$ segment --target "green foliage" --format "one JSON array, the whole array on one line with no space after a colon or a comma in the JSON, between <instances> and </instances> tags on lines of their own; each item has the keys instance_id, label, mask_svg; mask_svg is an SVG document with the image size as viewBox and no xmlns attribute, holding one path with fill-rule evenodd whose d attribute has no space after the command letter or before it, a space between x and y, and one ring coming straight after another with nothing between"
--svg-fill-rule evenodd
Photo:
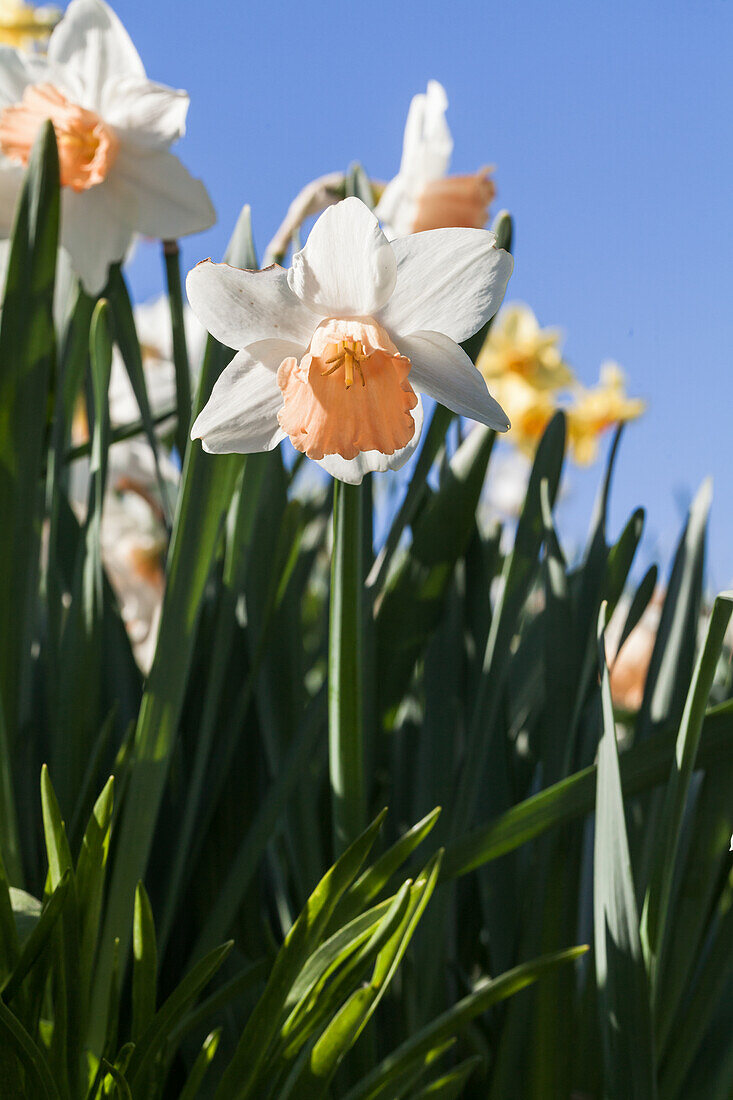
<instances>
[{"instance_id":1,"label":"green foliage","mask_svg":"<svg viewBox=\"0 0 733 1100\"><path fill-rule=\"evenodd\" d=\"M316 485L275 451L246 457L208 455L187 440L191 413L201 407L232 353L209 339L192 410L177 249L165 246L176 376L174 439L183 467L176 501L160 486L162 516L170 528L160 626L149 675L139 671L106 568L100 538L113 458L132 436L147 446L160 483L166 440L153 413L129 295L119 267L98 303L77 290L56 333L52 312L58 227L58 167L52 129L46 127L35 149L16 217L0 330L0 493L5 535L0 552L0 1068L4 1096L84 1100L161 1098L392 1100L408 1097L727 1097L733 1088L732 886L727 855L733 758L733 688L723 660L731 600L718 598L700 643L709 486L694 501L672 567L639 713L615 712L599 632L628 592L623 644L656 593L658 565L636 571L644 514L635 510L615 541L608 534L608 499L620 435L614 440L585 550L569 555L552 514L564 463L565 423L558 414L541 440L516 530L503 532L483 518L483 492L498 441L489 430L462 431L452 414L436 407L407 479L367 478L360 489ZM141 416L130 425L110 426L108 388L115 353L128 372ZM257 267L248 209L229 244L229 262ZM85 396L90 441L71 447L73 413ZM72 501L72 478L88 459L85 506ZM370 181L356 165L345 188L371 198ZM512 220L503 213L495 229L509 248Z\"/></svg>"}]
</instances>

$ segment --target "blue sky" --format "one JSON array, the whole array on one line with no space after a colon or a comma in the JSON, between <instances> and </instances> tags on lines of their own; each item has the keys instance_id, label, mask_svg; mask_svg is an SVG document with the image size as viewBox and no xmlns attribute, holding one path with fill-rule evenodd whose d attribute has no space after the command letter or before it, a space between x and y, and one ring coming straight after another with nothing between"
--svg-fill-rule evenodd
<instances>
[{"instance_id":1,"label":"blue sky","mask_svg":"<svg viewBox=\"0 0 733 1100\"><path fill-rule=\"evenodd\" d=\"M388 179L398 168L405 115L412 95L437 77L449 93L455 172L495 163L499 206L511 209L516 221L516 265L506 298L527 301L543 323L563 327L567 355L583 382L594 382L602 359L618 359L628 374L630 392L649 401L647 416L625 433L613 496L612 529L617 531L635 505L645 504L648 514L644 556L669 558L684 505L706 474L715 477L710 562L710 585L723 588L733 579L733 472L731 468L731 423L733 416L733 251L730 232L733 165L733 0L619 0L607 5L533 0L363 3L208 0L205 5L171 0L118 0L116 7L138 47L150 77L188 90L192 99L187 135L178 150L192 171L206 179L219 215L219 225L183 246L186 266L210 255L219 259L241 204L252 204L256 241L262 251L294 195L310 179L359 159L373 176ZM571 538L583 533L600 467L572 473L562 523ZM132 263L131 276L138 299L159 293L163 274L157 248L145 244Z\"/></svg>"}]
</instances>

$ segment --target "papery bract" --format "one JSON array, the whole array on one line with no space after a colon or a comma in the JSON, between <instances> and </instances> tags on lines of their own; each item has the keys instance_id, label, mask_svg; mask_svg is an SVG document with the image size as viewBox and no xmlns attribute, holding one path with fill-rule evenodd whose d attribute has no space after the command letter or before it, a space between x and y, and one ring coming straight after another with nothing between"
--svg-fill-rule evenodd
<instances>
[{"instance_id":1,"label":"papery bract","mask_svg":"<svg viewBox=\"0 0 733 1100\"><path fill-rule=\"evenodd\" d=\"M418 445L422 423L421 392L455 411L504 432L509 422L460 344L481 327L499 306L512 268L512 256L497 247L489 231L460 228L433 230L388 242L374 214L359 200L351 197L324 211L288 271L275 266L256 273L206 261L193 268L186 281L190 304L201 322L219 341L240 351L218 380L209 401L192 428L192 438L202 438L205 450L246 452L271 449L286 437L340 480L359 483L366 472L400 468Z\"/></svg>"}]
</instances>

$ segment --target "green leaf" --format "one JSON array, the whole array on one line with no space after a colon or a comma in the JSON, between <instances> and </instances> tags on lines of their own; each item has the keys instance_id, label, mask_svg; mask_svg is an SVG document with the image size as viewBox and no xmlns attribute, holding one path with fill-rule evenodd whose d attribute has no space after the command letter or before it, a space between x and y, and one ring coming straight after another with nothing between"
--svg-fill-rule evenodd
<instances>
[{"instance_id":1,"label":"green leaf","mask_svg":"<svg viewBox=\"0 0 733 1100\"><path fill-rule=\"evenodd\" d=\"M655 592L658 576L658 566L654 563L648 569L635 592L628 611L617 649L618 656L624 643L641 620Z\"/></svg>"},{"instance_id":2,"label":"green leaf","mask_svg":"<svg viewBox=\"0 0 733 1100\"><path fill-rule=\"evenodd\" d=\"M657 1002L660 957L663 949L666 923L681 829L691 778L697 755L705 712L725 634L733 609L733 599L720 595L714 602L703 647L698 658L686 701L675 749L675 757L665 793L649 884L646 893L642 915L641 936L655 1010Z\"/></svg>"},{"instance_id":3,"label":"green leaf","mask_svg":"<svg viewBox=\"0 0 733 1100\"><path fill-rule=\"evenodd\" d=\"M80 926L79 959L80 973L78 979L85 1003L88 1002L93 967L98 939L106 868L109 849L111 825L114 800L114 778L110 776L95 804L84 834L76 870L76 891Z\"/></svg>"},{"instance_id":4,"label":"green leaf","mask_svg":"<svg viewBox=\"0 0 733 1100\"><path fill-rule=\"evenodd\" d=\"M72 881L71 872L67 871L47 901L35 926L22 947L19 959L9 978L4 983L1 990L4 1002L8 1005L17 993L22 983L31 970L46 946L62 913Z\"/></svg>"},{"instance_id":5,"label":"green leaf","mask_svg":"<svg viewBox=\"0 0 733 1100\"><path fill-rule=\"evenodd\" d=\"M354 1045L373 1015L394 976L436 885L442 853L438 853L429 863L412 889L408 881L398 894L380 929L375 933L373 950L380 947L370 982L354 991L338 1011L316 1042L307 1060L303 1065L294 1094L303 1100L316 1100L326 1095L328 1086L345 1055Z\"/></svg>"},{"instance_id":6,"label":"green leaf","mask_svg":"<svg viewBox=\"0 0 733 1100\"><path fill-rule=\"evenodd\" d=\"M12 1051L25 1068L27 1075L25 1096L50 1100L61 1100L61 1096L55 1082L43 1050L36 1044L20 1022L0 999L0 1036L3 1047ZM5 1072L9 1072L6 1053L0 1056L0 1063L5 1065Z\"/></svg>"},{"instance_id":7,"label":"green leaf","mask_svg":"<svg viewBox=\"0 0 733 1100\"><path fill-rule=\"evenodd\" d=\"M595 799L596 767L590 766L519 803L489 823L468 834L448 847L443 870L443 878L459 877L517 848L554 827L585 815L593 809ZM646 742L623 753L620 759L622 786L625 797L642 792L666 780L674 755L676 734L660 732ZM698 757L699 767L713 767L720 761L733 759L733 704L725 703L706 712Z\"/></svg>"},{"instance_id":8,"label":"green leaf","mask_svg":"<svg viewBox=\"0 0 733 1100\"><path fill-rule=\"evenodd\" d=\"M0 854L0 984L4 981L12 971L17 960L19 949L19 937L13 910L13 902L3 862Z\"/></svg>"},{"instance_id":9,"label":"green leaf","mask_svg":"<svg viewBox=\"0 0 733 1100\"><path fill-rule=\"evenodd\" d=\"M154 921L149 899L142 882L138 886L135 897L133 936L132 1024L131 1035L132 1040L136 1045L154 1018L156 1006L157 971L157 952Z\"/></svg>"},{"instance_id":10,"label":"green leaf","mask_svg":"<svg viewBox=\"0 0 733 1100\"><path fill-rule=\"evenodd\" d=\"M0 325L0 508L4 533L0 546L0 689L7 737L11 749L16 745L21 723L21 708L28 703L31 642L30 631L36 620L32 612L38 576L43 499L41 480L45 457L48 405L55 360L55 338L52 309L59 224L59 169L53 126L47 121L41 128L32 152L15 217Z\"/></svg>"},{"instance_id":11,"label":"green leaf","mask_svg":"<svg viewBox=\"0 0 733 1100\"><path fill-rule=\"evenodd\" d=\"M458 449L446 470L439 491L433 494L414 523L412 544L388 579L375 616L376 687L378 694L378 715L389 724L403 698L415 665L425 648L440 618L449 584L457 562L466 549L474 527L474 514L481 492L495 436L489 429L476 428Z\"/></svg>"},{"instance_id":12,"label":"green leaf","mask_svg":"<svg viewBox=\"0 0 733 1100\"><path fill-rule=\"evenodd\" d=\"M449 1040L471 1021L492 1006L531 984L556 966L575 960L588 950L583 946L554 953L520 965L494 979L482 982L475 990L430 1023L412 1035L348 1092L344 1100L373 1100L391 1095L384 1091L389 1083L396 1080L408 1065L433 1051Z\"/></svg>"},{"instance_id":13,"label":"green leaf","mask_svg":"<svg viewBox=\"0 0 733 1100\"><path fill-rule=\"evenodd\" d=\"M392 846L358 877L335 910L332 921L334 928L350 920L378 895L393 876L432 830L441 812L441 807L436 807L420 821L406 831Z\"/></svg>"},{"instance_id":14,"label":"green leaf","mask_svg":"<svg viewBox=\"0 0 733 1100\"><path fill-rule=\"evenodd\" d=\"M63 820L46 765L43 765L41 773L41 795L45 838L49 867L49 880L52 891L56 889L64 875L73 872L73 864Z\"/></svg>"},{"instance_id":15,"label":"green leaf","mask_svg":"<svg viewBox=\"0 0 733 1100\"><path fill-rule=\"evenodd\" d=\"M646 679L643 707L637 723L637 739L647 737L653 727L663 722L678 721L681 716L694 662L702 592L707 525L712 493L712 483L707 479L701 486L693 503L677 549Z\"/></svg>"},{"instance_id":16,"label":"green leaf","mask_svg":"<svg viewBox=\"0 0 733 1100\"><path fill-rule=\"evenodd\" d=\"M207 1036L195 1060L180 1096L180 1100L194 1100L198 1093L204 1077L216 1054L221 1036L221 1029L217 1029Z\"/></svg>"},{"instance_id":17,"label":"green leaf","mask_svg":"<svg viewBox=\"0 0 733 1100\"><path fill-rule=\"evenodd\" d=\"M546 482L550 506L554 501L559 484L565 448L565 423L563 414L558 411L548 426L538 448L530 478L525 501L517 528L513 550L506 559L502 579L502 588L493 617L484 655L480 684L477 689L464 757L453 802L451 836L455 838L465 832L472 822L480 789L486 778L486 762L491 752L498 709L511 653L511 640L515 632L518 619L537 571L539 552L545 536L541 502L541 485ZM506 783L496 768L493 780L502 789Z\"/></svg>"},{"instance_id":18,"label":"green leaf","mask_svg":"<svg viewBox=\"0 0 733 1100\"><path fill-rule=\"evenodd\" d=\"M319 883L302 912L294 923L279 952L265 991L249 1018L234 1055L222 1079L216 1094L217 1100L241 1100L254 1095L265 1066L268 1051L278 1029L281 1014L290 990L305 962L318 946L337 903L356 875L370 851L385 815L385 810L344 853Z\"/></svg>"},{"instance_id":19,"label":"green leaf","mask_svg":"<svg viewBox=\"0 0 733 1100\"><path fill-rule=\"evenodd\" d=\"M153 418L148 395L141 349L136 330L133 310L120 263L110 265L107 286L105 292L110 304L115 336L141 416L146 437L153 453L157 480L163 509L169 522L172 508L169 491L161 472L158 440L155 433Z\"/></svg>"},{"instance_id":20,"label":"green leaf","mask_svg":"<svg viewBox=\"0 0 733 1100\"><path fill-rule=\"evenodd\" d=\"M251 827L247 830L237 851L233 853L226 877L199 933L191 956L194 961L228 934L243 899L246 895L267 846L275 837L285 808L303 774L306 765L322 736L323 731L319 723L303 725L294 739L274 781L262 798Z\"/></svg>"},{"instance_id":21,"label":"green leaf","mask_svg":"<svg viewBox=\"0 0 733 1100\"><path fill-rule=\"evenodd\" d=\"M483 1058L479 1055L465 1060L452 1070L437 1078L414 1095L414 1100L452 1100L461 1096L463 1089L471 1075L483 1062Z\"/></svg>"},{"instance_id":22,"label":"green leaf","mask_svg":"<svg viewBox=\"0 0 733 1100\"><path fill-rule=\"evenodd\" d=\"M211 952L196 964L161 1006L138 1041L132 1054L126 1075L133 1088L144 1078L154 1061L199 994L219 969L230 952L233 945L231 941ZM169 1044L166 1053L170 1055L174 1053Z\"/></svg>"},{"instance_id":23,"label":"green leaf","mask_svg":"<svg viewBox=\"0 0 733 1100\"><path fill-rule=\"evenodd\" d=\"M616 732L608 671L606 664L603 636L606 609L602 606L599 624L599 640L603 718L604 727L598 751L594 876L595 961L605 1065L605 1096L619 1100L652 1100L656 1095L655 1057L648 983L639 931L639 923L627 837L616 741Z\"/></svg>"},{"instance_id":24,"label":"green leaf","mask_svg":"<svg viewBox=\"0 0 733 1100\"><path fill-rule=\"evenodd\" d=\"M112 874L93 999L93 1015L97 1023L92 1046L98 1050L104 1034L114 943L118 938L121 962L128 957L134 892L147 864L189 676L197 624L206 584L220 539L222 527L242 464L241 456L208 456L198 445L187 450L167 567L167 580L155 657L141 706L135 736L134 756L118 833L117 856ZM227 351L211 339L207 348L196 405L199 410L207 400L214 383L228 359ZM252 252L248 209L240 220L227 253L228 262L246 267Z\"/></svg>"}]
</instances>

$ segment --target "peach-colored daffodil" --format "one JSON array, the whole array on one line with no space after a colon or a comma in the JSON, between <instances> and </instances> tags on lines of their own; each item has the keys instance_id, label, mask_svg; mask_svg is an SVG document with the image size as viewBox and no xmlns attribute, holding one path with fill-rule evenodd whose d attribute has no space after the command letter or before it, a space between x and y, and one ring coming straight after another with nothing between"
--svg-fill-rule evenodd
<instances>
[{"instance_id":1,"label":"peach-colored daffodil","mask_svg":"<svg viewBox=\"0 0 733 1100\"><path fill-rule=\"evenodd\" d=\"M574 382L573 373L563 359L559 345L561 337L559 330L552 328L541 328L532 310L524 304L517 302L503 307L491 327L477 360L477 365L489 385L509 373L516 374L536 389L554 391L565 388Z\"/></svg>"},{"instance_id":2,"label":"peach-colored daffodil","mask_svg":"<svg viewBox=\"0 0 733 1100\"><path fill-rule=\"evenodd\" d=\"M0 0L0 44L26 50L45 43L54 27L61 17L61 13L57 8L48 6L36 7L21 0Z\"/></svg>"},{"instance_id":3,"label":"peach-colored daffodil","mask_svg":"<svg viewBox=\"0 0 733 1100\"><path fill-rule=\"evenodd\" d=\"M487 167L471 175L449 177L448 172L453 146L452 138L445 118L448 102L444 88L436 80L430 80L426 92L414 96L409 109L404 136L402 159L398 175L388 183L382 194L376 211L389 236L400 236L429 229L448 227L484 227L488 217L488 208L495 195L495 187L491 175L492 169Z\"/></svg>"},{"instance_id":4,"label":"peach-colored daffodil","mask_svg":"<svg viewBox=\"0 0 733 1100\"><path fill-rule=\"evenodd\" d=\"M582 465L590 465L596 459L600 435L612 426L638 418L644 412L645 404L641 399L628 397L625 388L625 377L618 364L609 361L601 366L599 385L591 389L577 388L575 402L567 410L568 439L575 461Z\"/></svg>"},{"instance_id":5,"label":"peach-colored daffodil","mask_svg":"<svg viewBox=\"0 0 733 1100\"><path fill-rule=\"evenodd\" d=\"M72 0L62 21L52 33L45 58L0 47L0 218L8 235L13 207L7 200L17 193L35 139L46 118L53 122L58 144L62 192L61 242L86 290L95 295L104 288L110 263L124 259L135 234L170 239L202 230L215 222L214 211L204 185L192 177L168 147L184 134L188 95L149 81L135 47L114 12L101 0Z\"/></svg>"},{"instance_id":6,"label":"peach-colored daffodil","mask_svg":"<svg viewBox=\"0 0 733 1100\"><path fill-rule=\"evenodd\" d=\"M507 419L460 343L477 330L499 308L512 267L512 256L496 247L494 235L485 230L458 228L434 230L388 241L373 213L357 198L349 198L327 209L315 224L304 248L293 256L289 271L275 266L253 273L204 260L187 275L189 302L202 324L222 343L239 351L216 383L210 399L193 426L192 438L201 438L205 449L214 452L269 451L288 435L294 446L341 480L358 484L366 472L400 468L417 446L422 424L421 391L456 412L504 432L508 427Z\"/></svg>"}]
</instances>

